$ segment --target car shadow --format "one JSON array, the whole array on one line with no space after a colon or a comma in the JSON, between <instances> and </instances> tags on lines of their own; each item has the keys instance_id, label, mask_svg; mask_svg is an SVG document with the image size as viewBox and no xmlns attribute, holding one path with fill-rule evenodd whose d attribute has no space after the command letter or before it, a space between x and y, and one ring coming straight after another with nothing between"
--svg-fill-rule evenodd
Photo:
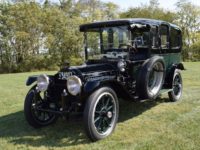
<instances>
[{"instance_id":1,"label":"car shadow","mask_svg":"<svg viewBox=\"0 0 200 150\"><path fill-rule=\"evenodd\" d=\"M47 127L42 128L38 129L35 129L28 125L28 124L25 120L24 116L23 111L19 111L14 113L3 116L0 117L0 138L6 138L7 141L14 144L22 144L29 145L35 147L45 146L52 147L63 147L89 143L91 142L87 137L84 131L83 119L82 115L75 116L71 117L67 120L60 119L54 124ZM160 99L150 101L150 100L142 102L130 102L122 100L119 101L120 105L119 120L118 122L122 122L137 116L144 112L161 103L168 102L168 99L162 98L158 98Z\"/></svg>"},{"instance_id":2,"label":"car shadow","mask_svg":"<svg viewBox=\"0 0 200 150\"><path fill-rule=\"evenodd\" d=\"M119 117L118 122L123 122L139 115L152 108L153 107L154 107L162 103L168 103L169 101L169 99L167 98L160 98L160 97L155 100L151 100L137 101L132 102L128 101L120 100L119 103Z\"/></svg>"}]
</instances>

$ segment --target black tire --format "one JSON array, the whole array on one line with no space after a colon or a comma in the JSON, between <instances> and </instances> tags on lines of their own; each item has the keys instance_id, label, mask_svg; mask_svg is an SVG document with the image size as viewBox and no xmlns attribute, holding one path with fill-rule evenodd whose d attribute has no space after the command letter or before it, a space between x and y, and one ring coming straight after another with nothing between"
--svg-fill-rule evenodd
<instances>
[{"instance_id":1,"label":"black tire","mask_svg":"<svg viewBox=\"0 0 200 150\"><path fill-rule=\"evenodd\" d=\"M119 109L118 99L116 94L111 88L107 87L102 87L91 94L87 100L86 105L84 111L84 123L87 135L93 141L101 140L101 139L105 138L111 134L114 130L118 119ZM105 98L107 98L106 104L105 102ZM104 105L105 103L105 107Z\"/></svg>"},{"instance_id":2,"label":"black tire","mask_svg":"<svg viewBox=\"0 0 200 150\"><path fill-rule=\"evenodd\" d=\"M172 86L172 91L168 92L168 94L170 101L175 102L180 100L182 95L183 86L181 74L180 70L177 70L177 68L174 72Z\"/></svg>"},{"instance_id":3,"label":"black tire","mask_svg":"<svg viewBox=\"0 0 200 150\"><path fill-rule=\"evenodd\" d=\"M158 96L164 82L165 74L165 67L164 62L162 57L158 56L155 56L144 62L141 68L137 77L136 88L137 88L137 92L140 98L143 99L154 99Z\"/></svg>"},{"instance_id":4,"label":"black tire","mask_svg":"<svg viewBox=\"0 0 200 150\"><path fill-rule=\"evenodd\" d=\"M35 128L38 128L49 125L55 122L58 118L59 117L54 114L47 113L39 111L35 109L34 108L35 103L34 105L34 103L39 100L37 100L35 94L36 96L35 88L37 86L32 87L26 96L24 104L24 112L25 118L30 125ZM39 116L38 115L42 115L43 113L44 119L44 120L39 118ZM50 117L48 119L46 118L45 117L46 114L46 117ZM37 113L39 114L37 115L35 114Z\"/></svg>"}]
</instances>

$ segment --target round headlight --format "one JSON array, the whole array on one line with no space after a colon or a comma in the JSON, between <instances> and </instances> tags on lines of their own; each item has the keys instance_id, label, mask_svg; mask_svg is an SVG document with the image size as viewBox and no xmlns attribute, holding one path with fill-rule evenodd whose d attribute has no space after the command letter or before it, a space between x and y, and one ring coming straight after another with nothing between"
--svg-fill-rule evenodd
<instances>
[{"instance_id":1,"label":"round headlight","mask_svg":"<svg viewBox=\"0 0 200 150\"><path fill-rule=\"evenodd\" d=\"M43 74L41 76L40 74L37 78L37 86L39 91L43 92L47 90L49 83L49 77L47 75Z\"/></svg>"},{"instance_id":2,"label":"round headlight","mask_svg":"<svg viewBox=\"0 0 200 150\"><path fill-rule=\"evenodd\" d=\"M124 60L120 60L117 65L120 71L123 72L125 71L126 66L126 62Z\"/></svg>"},{"instance_id":3,"label":"round headlight","mask_svg":"<svg viewBox=\"0 0 200 150\"><path fill-rule=\"evenodd\" d=\"M81 91L82 82L81 82L80 78L79 78L76 76L71 76L67 78L67 87L68 91L70 94L75 96L76 95L80 93Z\"/></svg>"}]
</instances>

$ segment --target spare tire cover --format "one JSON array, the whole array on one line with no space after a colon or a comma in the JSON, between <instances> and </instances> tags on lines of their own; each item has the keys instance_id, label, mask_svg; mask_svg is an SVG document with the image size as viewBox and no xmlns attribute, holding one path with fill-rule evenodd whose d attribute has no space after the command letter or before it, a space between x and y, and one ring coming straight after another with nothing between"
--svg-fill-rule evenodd
<instances>
[{"instance_id":1,"label":"spare tire cover","mask_svg":"<svg viewBox=\"0 0 200 150\"><path fill-rule=\"evenodd\" d=\"M159 56L155 56L145 61L142 65L137 76L136 85L137 93L141 99L154 99L158 96L159 92L162 87L164 81L165 73L165 66L163 58Z\"/></svg>"}]
</instances>

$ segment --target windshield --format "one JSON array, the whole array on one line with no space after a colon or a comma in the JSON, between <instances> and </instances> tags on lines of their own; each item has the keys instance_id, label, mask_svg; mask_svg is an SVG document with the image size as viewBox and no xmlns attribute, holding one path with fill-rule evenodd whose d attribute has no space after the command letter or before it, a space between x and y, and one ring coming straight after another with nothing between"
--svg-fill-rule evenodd
<instances>
[{"instance_id":1,"label":"windshield","mask_svg":"<svg viewBox=\"0 0 200 150\"><path fill-rule=\"evenodd\" d=\"M140 31L132 31L128 30L128 26L118 26L116 27L111 27L99 28L89 29L86 33L85 41L87 52L87 58L90 59L108 59L106 58L113 59L126 59L128 56L131 47L134 48L138 47L138 48L146 46L147 42L145 33Z\"/></svg>"}]
</instances>

